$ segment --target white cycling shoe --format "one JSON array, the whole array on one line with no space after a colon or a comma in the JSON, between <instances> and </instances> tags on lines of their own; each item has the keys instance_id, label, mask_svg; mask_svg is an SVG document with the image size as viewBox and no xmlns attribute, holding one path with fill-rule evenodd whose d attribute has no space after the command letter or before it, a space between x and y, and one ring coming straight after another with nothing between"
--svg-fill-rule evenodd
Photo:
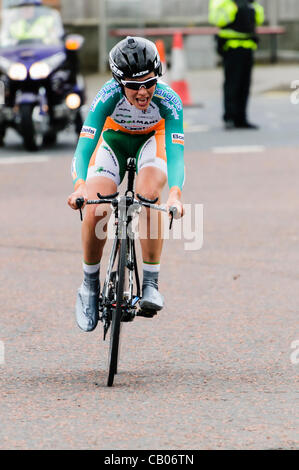
<instances>
[{"instance_id":1,"label":"white cycling shoe","mask_svg":"<svg viewBox=\"0 0 299 470\"><path fill-rule=\"evenodd\" d=\"M142 298L139 303L142 310L146 311L147 310L160 311L164 306L164 298L157 288L151 285L147 284L143 286L143 291Z\"/></svg>"},{"instance_id":2,"label":"white cycling shoe","mask_svg":"<svg viewBox=\"0 0 299 470\"><path fill-rule=\"evenodd\" d=\"M83 281L83 282L78 290L77 296L76 307L76 317L77 323L80 329L86 332L93 331L96 327L98 323L99 317L99 306L100 284L99 282L94 284L92 288Z\"/></svg>"}]
</instances>

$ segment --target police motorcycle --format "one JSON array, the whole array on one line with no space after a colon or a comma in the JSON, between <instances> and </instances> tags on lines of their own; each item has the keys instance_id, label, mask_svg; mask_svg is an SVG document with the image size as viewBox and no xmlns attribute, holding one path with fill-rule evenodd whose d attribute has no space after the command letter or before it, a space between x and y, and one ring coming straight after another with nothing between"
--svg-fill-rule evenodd
<instances>
[{"instance_id":1,"label":"police motorcycle","mask_svg":"<svg viewBox=\"0 0 299 470\"><path fill-rule=\"evenodd\" d=\"M48 145L56 143L57 133L70 125L75 128L75 132L79 134L83 123L82 108L85 102L85 86L83 78L79 73L78 53L85 39L79 35L66 35L64 31L62 21L58 11L43 5L41 0L15 0L10 2L9 6L2 9L0 39L0 145L4 143L5 133L8 127L14 128L23 138L24 147L29 151L36 150L43 145Z\"/></svg>"}]
</instances>

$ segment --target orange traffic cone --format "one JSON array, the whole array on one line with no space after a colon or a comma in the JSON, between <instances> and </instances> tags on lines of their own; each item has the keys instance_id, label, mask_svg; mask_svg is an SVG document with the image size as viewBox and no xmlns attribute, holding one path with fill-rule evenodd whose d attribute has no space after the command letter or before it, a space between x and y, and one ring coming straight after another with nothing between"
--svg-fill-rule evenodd
<instances>
[{"instance_id":1,"label":"orange traffic cone","mask_svg":"<svg viewBox=\"0 0 299 470\"><path fill-rule=\"evenodd\" d=\"M171 70L171 79L172 77L171 87L181 98L184 105L191 105L191 101L188 84L185 79L186 63L185 58L183 41L183 37L181 33L174 34L171 58L172 69Z\"/></svg>"},{"instance_id":2,"label":"orange traffic cone","mask_svg":"<svg viewBox=\"0 0 299 470\"><path fill-rule=\"evenodd\" d=\"M166 57L164 41L160 39L155 42L160 58L162 65L162 80L167 83L167 68Z\"/></svg>"}]
</instances>

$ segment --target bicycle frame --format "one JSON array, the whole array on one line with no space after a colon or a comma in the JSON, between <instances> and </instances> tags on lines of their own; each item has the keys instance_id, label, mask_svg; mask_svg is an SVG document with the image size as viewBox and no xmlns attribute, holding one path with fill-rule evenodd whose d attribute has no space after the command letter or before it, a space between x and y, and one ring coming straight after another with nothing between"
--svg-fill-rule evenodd
<instances>
[{"instance_id":1,"label":"bicycle frame","mask_svg":"<svg viewBox=\"0 0 299 470\"><path fill-rule=\"evenodd\" d=\"M136 255L134 234L128 235L128 227L139 209L139 205L128 215L129 208L133 207L135 203L134 183L136 167L136 159L133 157L129 159L127 166L128 176L128 183L126 192L124 196L118 198L117 202L112 203L115 216L115 236L109 260L101 298L100 299L100 319L104 324L104 340L110 325L111 319L110 312L114 306L115 298L113 300L109 299L109 290L111 279L113 266L114 266L119 248L120 240L126 240L127 244L127 259L126 266L129 271L128 284L128 288L126 300L126 304L123 308L123 312L122 321L132 321L136 315L137 305L140 298L140 285ZM135 273L136 291L136 295L134 295L134 275Z\"/></svg>"}]
</instances>

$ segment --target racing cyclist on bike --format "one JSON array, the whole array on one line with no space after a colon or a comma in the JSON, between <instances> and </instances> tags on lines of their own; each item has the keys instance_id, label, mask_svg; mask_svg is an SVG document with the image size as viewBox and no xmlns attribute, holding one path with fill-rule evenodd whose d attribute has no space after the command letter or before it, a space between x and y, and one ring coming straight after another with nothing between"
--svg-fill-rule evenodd
<instances>
[{"instance_id":1,"label":"racing cyclist on bike","mask_svg":"<svg viewBox=\"0 0 299 470\"><path fill-rule=\"evenodd\" d=\"M109 54L109 63L113 78L105 84L95 97L83 126L72 164L72 175L74 183L74 192L68 197L68 203L72 209L77 209L76 199L82 197L85 202L89 199L97 199L97 192L103 195L114 194L125 175L127 157L136 156L136 192L148 199L160 198L164 186L168 177L169 191L167 207L175 206L179 218L184 212L180 196L184 180L184 154L183 109L181 99L171 88L157 79L162 75L162 67L158 52L154 43L146 39L137 37L127 37L116 45ZM96 206L86 205L86 212L82 226L83 264L84 278L77 295L76 316L78 326L85 331L92 331L97 326L100 288L99 276L100 264L106 237L96 237L97 225L104 217ZM143 276L141 308L157 311L163 309L164 299L158 289L158 279L160 268L160 259L163 245L161 223L161 213L157 219L158 235L155 239L148 237L140 239L143 259ZM146 222L150 225L150 209L146 209Z\"/></svg>"}]
</instances>

